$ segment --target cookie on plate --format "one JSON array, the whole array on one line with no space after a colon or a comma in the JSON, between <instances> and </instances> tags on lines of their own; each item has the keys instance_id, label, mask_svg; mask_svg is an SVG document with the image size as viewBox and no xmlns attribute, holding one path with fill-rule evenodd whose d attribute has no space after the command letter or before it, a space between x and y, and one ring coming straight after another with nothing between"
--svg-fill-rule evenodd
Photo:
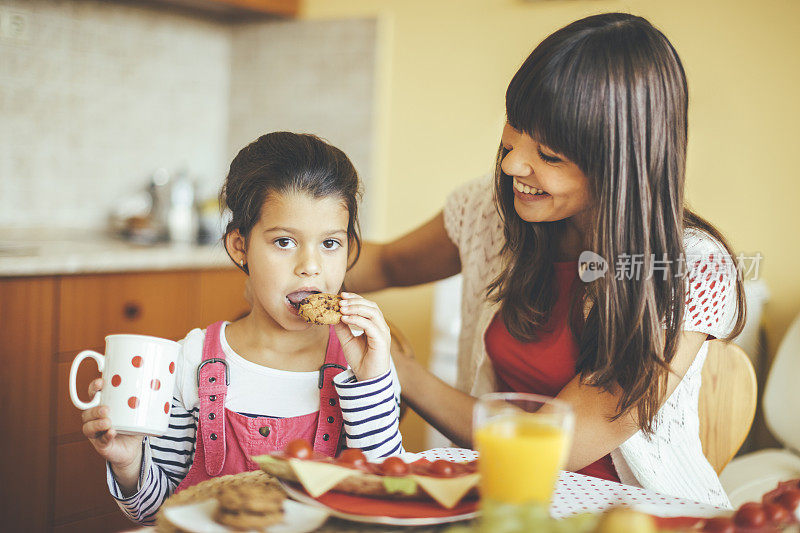
<instances>
[{"instance_id":1,"label":"cookie on plate","mask_svg":"<svg viewBox=\"0 0 800 533\"><path fill-rule=\"evenodd\" d=\"M262 485L230 485L222 488L217 497L219 505L214 517L215 521L231 528L241 530L259 529L283 521L283 502L286 496L282 490L273 484L264 484Z\"/></svg>"},{"instance_id":2,"label":"cookie on plate","mask_svg":"<svg viewBox=\"0 0 800 533\"><path fill-rule=\"evenodd\" d=\"M342 315L340 311L340 303L342 298L337 295L322 293L316 293L308 296L301 301L298 308L299 314L303 318L310 323L322 325L334 325L340 322Z\"/></svg>"}]
</instances>

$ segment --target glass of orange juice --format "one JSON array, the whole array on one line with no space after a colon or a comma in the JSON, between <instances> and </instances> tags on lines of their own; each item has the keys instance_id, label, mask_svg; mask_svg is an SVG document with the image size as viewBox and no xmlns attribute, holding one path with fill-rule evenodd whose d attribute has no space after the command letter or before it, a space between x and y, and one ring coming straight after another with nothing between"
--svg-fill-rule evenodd
<instances>
[{"instance_id":1,"label":"glass of orange juice","mask_svg":"<svg viewBox=\"0 0 800 533\"><path fill-rule=\"evenodd\" d=\"M479 454L480 485L484 520L522 520L527 523L536 516L547 519L550 500L558 477L568 455L574 422L574 415L568 403L548 397L523 393L494 393L481 396L475 405L473 419L474 444Z\"/></svg>"}]
</instances>

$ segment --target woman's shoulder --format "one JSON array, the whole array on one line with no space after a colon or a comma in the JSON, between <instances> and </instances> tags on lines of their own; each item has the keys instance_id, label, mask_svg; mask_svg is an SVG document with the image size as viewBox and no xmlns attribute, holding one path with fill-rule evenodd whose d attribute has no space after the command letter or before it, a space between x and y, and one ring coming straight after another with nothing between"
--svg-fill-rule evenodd
<instances>
[{"instance_id":1,"label":"woman's shoulder","mask_svg":"<svg viewBox=\"0 0 800 533\"><path fill-rule=\"evenodd\" d=\"M710 254L721 256L730 256L729 252L721 242L709 233L699 228L693 227L684 228L683 239L684 250L687 256L693 255L702 256L706 256Z\"/></svg>"},{"instance_id":2,"label":"woman's shoulder","mask_svg":"<svg viewBox=\"0 0 800 533\"><path fill-rule=\"evenodd\" d=\"M445 228L449 237L461 251L468 245L472 236L481 234L485 237L486 232L497 231L502 235L502 224L494 202L493 178L489 175L484 175L460 186L448 195L443 211Z\"/></svg>"},{"instance_id":3,"label":"woman's shoulder","mask_svg":"<svg viewBox=\"0 0 800 533\"><path fill-rule=\"evenodd\" d=\"M716 277L719 283L730 278L734 278L738 275L736 259L721 241L705 231L698 228L687 228L684 232L684 255L682 259L685 265L684 272L687 276L689 281L697 282L702 281L708 283L712 283Z\"/></svg>"},{"instance_id":4,"label":"woman's shoulder","mask_svg":"<svg viewBox=\"0 0 800 533\"><path fill-rule=\"evenodd\" d=\"M683 330L703 332L717 338L726 338L735 325L737 313L737 282L738 272L735 260L721 242L708 233L696 228L689 228L684 233L686 289Z\"/></svg>"}]
</instances>

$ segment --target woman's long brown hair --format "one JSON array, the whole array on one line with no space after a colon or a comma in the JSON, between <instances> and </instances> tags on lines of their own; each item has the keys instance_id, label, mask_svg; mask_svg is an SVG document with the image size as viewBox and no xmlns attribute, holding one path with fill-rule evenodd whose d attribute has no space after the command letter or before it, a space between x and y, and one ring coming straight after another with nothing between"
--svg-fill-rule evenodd
<instances>
[{"instance_id":1,"label":"woman's long brown hair","mask_svg":"<svg viewBox=\"0 0 800 533\"><path fill-rule=\"evenodd\" d=\"M585 293L572 296L571 326L579 344L578 370L584 383L620 394L615 419L634 410L640 428L651 433L653 420L665 396L669 365L675 355L684 313L685 281L676 258L684 257L683 237L685 228L696 228L716 238L734 258L730 246L716 228L684 206L688 95L685 73L676 51L664 35L643 18L618 12L583 18L551 34L531 53L510 83L505 97L508 124L573 161L589 179L595 214L587 241L590 249L608 261L611 273L585 285ZM501 304L501 314L510 333L520 341L532 341L547 323L556 298L553 263L567 222L527 223L515 213L511 178L503 173L500 163L507 152L500 146L495 174L495 199L505 227L504 269L488 287L488 294ZM650 272L652 258L673 258L657 276L615 279L613 258L641 253L643 272ZM740 333L744 323L744 295L741 278L736 276L738 315L729 339ZM583 320L585 300L591 303L589 315Z\"/></svg>"}]
</instances>

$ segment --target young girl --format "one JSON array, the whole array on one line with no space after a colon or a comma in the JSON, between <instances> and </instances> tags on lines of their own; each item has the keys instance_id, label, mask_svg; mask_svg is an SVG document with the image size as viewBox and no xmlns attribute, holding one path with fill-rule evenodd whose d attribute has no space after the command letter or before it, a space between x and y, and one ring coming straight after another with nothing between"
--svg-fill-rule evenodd
<instances>
[{"instance_id":1,"label":"young girl","mask_svg":"<svg viewBox=\"0 0 800 533\"><path fill-rule=\"evenodd\" d=\"M337 455L343 440L348 448L360 448L369 459L402 453L399 419L399 388L390 359L390 331L377 305L355 294L342 293L342 323L327 328L308 324L298 315L297 304L310 293L338 293L348 266L349 251L357 258L360 248L357 217L359 181L355 170L345 154L314 136L280 132L264 135L240 151L232 163L221 195L232 214L223 242L230 257L249 278L252 296L251 314L232 323L220 322L192 331L183 339L168 433L162 436L146 438L115 434L104 406L85 411L83 431L107 463L109 489L123 511L133 520L149 524L162 503L172 493L212 477L257 469L249 457L281 449L294 439L306 439L316 450L330 456ZM90 394L102 388L102 378L90 384ZM348 326L363 330L365 334L355 337Z\"/></svg>"},{"instance_id":2,"label":"young girl","mask_svg":"<svg viewBox=\"0 0 800 533\"><path fill-rule=\"evenodd\" d=\"M462 445L471 444L471 415L476 396L493 390L531 392L555 396L571 404L577 415L567 469L715 505L730 505L714 470L704 456L699 437L698 393L709 340L733 338L742 330L744 310L743 292L730 248L717 230L684 206L688 97L686 78L679 56L666 37L643 18L623 13L610 13L584 18L556 31L535 48L512 79L506 93L507 122L500 141L495 177L471 182L451 194L439 216L411 234L386 245L369 245L347 280L348 287L362 291L428 282L462 272L464 286L457 389L448 386L411 359L397 358L406 401L436 427ZM579 271L584 250L605 259L609 271Z\"/></svg>"}]
</instances>

